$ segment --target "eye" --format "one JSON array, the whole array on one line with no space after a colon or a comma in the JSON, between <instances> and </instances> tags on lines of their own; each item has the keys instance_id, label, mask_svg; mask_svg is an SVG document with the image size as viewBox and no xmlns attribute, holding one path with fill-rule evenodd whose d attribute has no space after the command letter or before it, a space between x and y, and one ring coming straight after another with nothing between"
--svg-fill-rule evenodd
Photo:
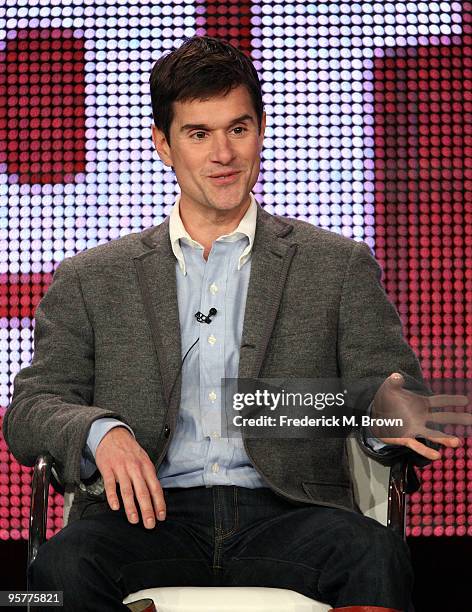
<instances>
[{"instance_id":1,"label":"eye","mask_svg":"<svg viewBox=\"0 0 472 612\"><path fill-rule=\"evenodd\" d=\"M200 134L204 134L203 135L207 132L201 131L197 131L199 132L195 132L189 136L193 139L199 140L203 140L205 138L198 138L200 137L194 138L194 137ZM238 127L233 128L233 132L235 130L242 130L242 132L240 132L236 135L240 135L243 133L248 131L246 127L240 126L236 126Z\"/></svg>"}]
</instances>

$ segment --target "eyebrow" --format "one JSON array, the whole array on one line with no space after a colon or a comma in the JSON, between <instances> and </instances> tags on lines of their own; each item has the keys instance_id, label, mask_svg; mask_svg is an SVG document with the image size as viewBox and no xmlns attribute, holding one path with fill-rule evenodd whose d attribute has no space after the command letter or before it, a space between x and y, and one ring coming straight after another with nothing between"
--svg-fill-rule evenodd
<instances>
[{"instance_id":1,"label":"eyebrow","mask_svg":"<svg viewBox=\"0 0 472 612\"><path fill-rule=\"evenodd\" d=\"M210 127L205 124L195 124L187 123L180 128L180 132L193 129L210 130ZM244 114L232 120L228 125L229 127L237 123L243 122L248 120L253 122L254 121L252 116L248 114Z\"/></svg>"}]
</instances>

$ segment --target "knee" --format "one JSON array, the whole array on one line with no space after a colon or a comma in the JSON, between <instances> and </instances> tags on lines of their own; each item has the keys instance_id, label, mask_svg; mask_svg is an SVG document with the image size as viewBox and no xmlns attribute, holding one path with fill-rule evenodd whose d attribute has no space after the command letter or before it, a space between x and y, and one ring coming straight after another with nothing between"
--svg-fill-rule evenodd
<instances>
[{"instance_id":1,"label":"knee","mask_svg":"<svg viewBox=\"0 0 472 612\"><path fill-rule=\"evenodd\" d=\"M362 556L371 560L371 568L377 568L382 572L388 571L389 573L398 571L407 576L413 576L413 571L410 554L407 544L398 534L388 527L382 525L370 519L367 523L363 524L362 528L355 530L352 534L352 545Z\"/></svg>"},{"instance_id":2,"label":"knee","mask_svg":"<svg viewBox=\"0 0 472 612\"><path fill-rule=\"evenodd\" d=\"M32 588L37 589L54 590L58 590L65 580L69 581L74 580L74 576L78 575L79 548L80 542L73 534L69 537L64 538L61 531L49 540L42 544L39 549L36 557L28 569L28 581Z\"/></svg>"},{"instance_id":3,"label":"knee","mask_svg":"<svg viewBox=\"0 0 472 612\"><path fill-rule=\"evenodd\" d=\"M340 550L346 552L346 545L352 551L353 555L360 558L367 557L372 557L377 560L385 559L404 564L406 567L410 565L410 553L407 545L399 535L391 529L381 524L374 520L361 515L351 515L341 522L337 540Z\"/></svg>"},{"instance_id":4,"label":"knee","mask_svg":"<svg viewBox=\"0 0 472 612\"><path fill-rule=\"evenodd\" d=\"M372 539L376 548L379 553L384 552L395 558L397 558L406 564L410 564L410 555L408 547L405 541L395 532L392 529L379 524L376 529L372 530Z\"/></svg>"}]
</instances>

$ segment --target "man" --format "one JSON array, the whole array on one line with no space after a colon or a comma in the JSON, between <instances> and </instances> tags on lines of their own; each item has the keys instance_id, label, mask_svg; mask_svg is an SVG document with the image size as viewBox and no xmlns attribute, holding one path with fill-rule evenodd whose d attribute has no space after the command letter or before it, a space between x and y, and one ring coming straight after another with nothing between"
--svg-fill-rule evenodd
<instances>
[{"instance_id":1,"label":"man","mask_svg":"<svg viewBox=\"0 0 472 612\"><path fill-rule=\"evenodd\" d=\"M162 163L173 167L181 191L170 216L159 226L110 242L63 261L36 312L34 363L17 374L13 400L5 417L4 434L12 452L23 464L32 465L40 452L50 451L75 495L68 526L43 545L28 574L32 590L64 590L64 610L123 610L122 597L139 589L159 585L258 585L293 589L340 609L408 610L413 575L406 546L396 534L355 511L344 440L223 438L220 429L221 378L284 377L288 379L340 377L349 382L368 378L386 382L366 391L361 402L367 407L376 393L404 400L403 381L423 390L424 386L417 359L402 337L400 319L379 283L380 271L367 246L293 219L276 218L263 210L250 192L258 177L266 121L257 73L248 58L227 43L208 37L195 37L157 62L152 72L153 140ZM434 460L440 453L410 435L376 441L379 456L398 451ZM89 494L98 475L105 489L102 498ZM452 436L438 440L446 446L456 446L460 441ZM432 440L422 421L416 433Z\"/></svg>"}]
</instances>

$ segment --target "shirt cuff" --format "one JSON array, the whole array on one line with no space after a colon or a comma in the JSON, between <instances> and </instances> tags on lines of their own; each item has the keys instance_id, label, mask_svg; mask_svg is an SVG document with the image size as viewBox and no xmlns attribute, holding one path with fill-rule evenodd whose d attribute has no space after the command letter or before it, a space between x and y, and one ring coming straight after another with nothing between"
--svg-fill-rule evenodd
<instances>
[{"instance_id":1,"label":"shirt cuff","mask_svg":"<svg viewBox=\"0 0 472 612\"><path fill-rule=\"evenodd\" d=\"M98 469L94 462L83 456L82 455L80 463L80 480L86 480L90 478Z\"/></svg>"},{"instance_id":2,"label":"shirt cuff","mask_svg":"<svg viewBox=\"0 0 472 612\"><path fill-rule=\"evenodd\" d=\"M373 435L369 426L363 426L361 429L362 438L365 445L369 448L375 452L382 452L388 449L393 446L382 441ZM371 415L373 403L372 401L368 408L367 412L369 416Z\"/></svg>"},{"instance_id":3,"label":"shirt cuff","mask_svg":"<svg viewBox=\"0 0 472 612\"><path fill-rule=\"evenodd\" d=\"M128 425L114 418L100 418L93 422L89 431L86 442L86 447L84 450L84 456L89 459L95 461L97 448L105 434L113 428L119 426L126 427L135 438L134 432Z\"/></svg>"}]
</instances>

